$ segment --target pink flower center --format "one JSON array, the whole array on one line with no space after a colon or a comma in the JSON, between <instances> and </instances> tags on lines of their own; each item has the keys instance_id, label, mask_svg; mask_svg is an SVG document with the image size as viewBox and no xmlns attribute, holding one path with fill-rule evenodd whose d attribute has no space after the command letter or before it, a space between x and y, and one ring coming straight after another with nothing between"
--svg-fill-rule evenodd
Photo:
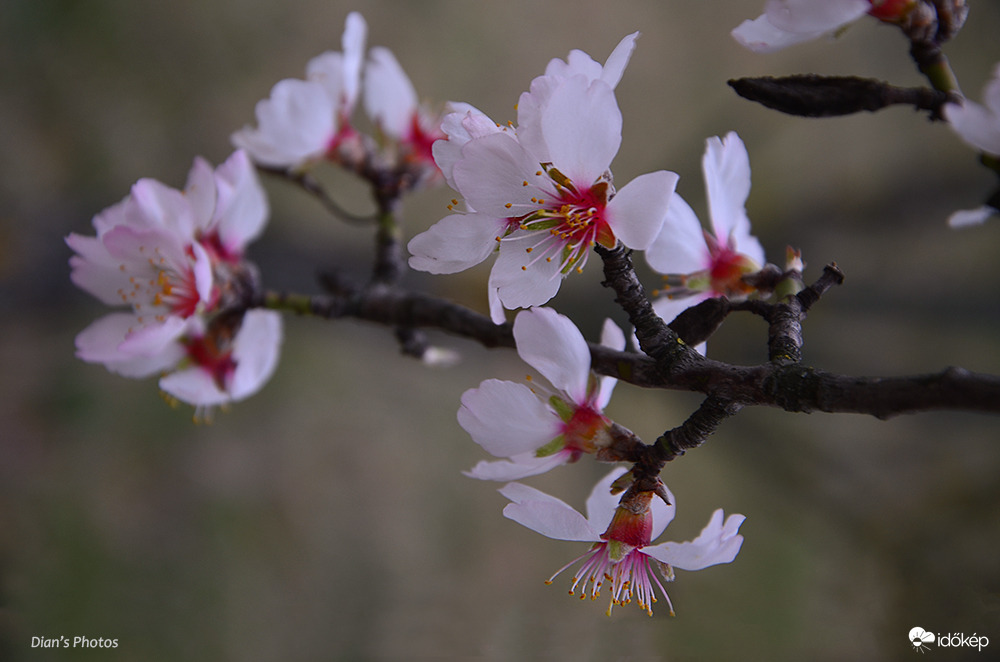
<instances>
[{"instance_id":1,"label":"pink flower center","mask_svg":"<svg viewBox=\"0 0 1000 662\"><path fill-rule=\"evenodd\" d=\"M221 391L225 391L230 380L236 368L236 364L232 357L231 343L228 338L218 338L210 333L200 337L189 339L186 343L186 349L189 358L202 369L208 372Z\"/></svg>"},{"instance_id":2,"label":"pink flower center","mask_svg":"<svg viewBox=\"0 0 1000 662\"><path fill-rule=\"evenodd\" d=\"M893 21L903 18L909 11L914 3L914 0L870 0L872 8L868 13L877 18L884 21Z\"/></svg>"},{"instance_id":3,"label":"pink flower center","mask_svg":"<svg viewBox=\"0 0 1000 662\"><path fill-rule=\"evenodd\" d=\"M147 259L149 269L141 269L139 274L122 264L118 267L123 272L133 271L127 278L128 284L118 289L117 293L124 303L132 306L142 322L144 314L153 313L159 321L166 313L186 318L196 313L201 299L196 286L194 270L189 266L180 266L172 265L164 258L158 255Z\"/></svg>"},{"instance_id":4,"label":"pink flower center","mask_svg":"<svg viewBox=\"0 0 1000 662\"><path fill-rule=\"evenodd\" d=\"M600 448L606 445L601 438L609 426L609 421L602 414L588 406L575 407L571 417L563 423L564 450L569 451L573 462L585 453L593 453Z\"/></svg>"},{"instance_id":5,"label":"pink flower center","mask_svg":"<svg viewBox=\"0 0 1000 662\"><path fill-rule=\"evenodd\" d=\"M549 168L547 173L555 184L555 195L553 199L533 197L532 201L540 208L520 218L520 229L544 233L543 239L525 250L529 253L539 251L538 258L550 262L554 259L560 259L560 273L566 273L574 267L581 272L590 250L597 243L612 249L617 241L607 220L605 211L608 200L609 184L603 180L586 189L580 190L555 168Z\"/></svg>"},{"instance_id":6,"label":"pink flower center","mask_svg":"<svg viewBox=\"0 0 1000 662\"><path fill-rule=\"evenodd\" d=\"M756 265L744 255L724 246L718 246L712 250L712 263L709 272L711 290L718 296L742 295L752 292L754 288L743 281L742 277L756 270Z\"/></svg>"}]
</instances>

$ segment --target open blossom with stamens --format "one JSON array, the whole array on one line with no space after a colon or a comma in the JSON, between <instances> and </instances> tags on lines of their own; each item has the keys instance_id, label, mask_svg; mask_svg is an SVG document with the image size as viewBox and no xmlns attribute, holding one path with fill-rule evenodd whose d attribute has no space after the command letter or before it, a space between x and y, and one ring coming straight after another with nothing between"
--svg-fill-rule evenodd
<instances>
[{"instance_id":1,"label":"open blossom with stamens","mask_svg":"<svg viewBox=\"0 0 1000 662\"><path fill-rule=\"evenodd\" d=\"M266 166L291 169L304 168L328 156L335 156L342 143L356 136L350 120L359 95L367 26L360 14L352 12L347 18L342 39L343 52L326 52L312 59L307 66L307 80L285 79L274 86L268 99L261 100L256 107L257 127L246 126L232 135L232 144L247 151L256 163Z\"/></svg>"},{"instance_id":2,"label":"open blossom with stamens","mask_svg":"<svg viewBox=\"0 0 1000 662\"><path fill-rule=\"evenodd\" d=\"M612 423L603 413L617 381L611 377L596 378L590 371L590 352L586 341L571 320L547 308L533 308L519 313L515 319L513 331L519 356L543 375L553 387L555 391L502 380L487 380L463 394L458 415L459 424L488 452L506 460L481 462L466 474L479 479L510 480L542 473L556 466L577 460L581 455L596 452L610 443L609 429ZM608 319L602 331L602 344L619 350L625 347L624 333Z\"/></svg>"},{"instance_id":3,"label":"open blossom with stamens","mask_svg":"<svg viewBox=\"0 0 1000 662\"><path fill-rule=\"evenodd\" d=\"M616 605L628 604L634 600L652 617L657 588L665 599L673 616L673 607L655 568L666 582L674 580L674 568L691 571L733 561L741 548L744 537L737 532L745 517L736 513L725 519L722 509L715 510L709 522L695 540L681 543L671 542L652 544L675 516L674 496L664 488L671 505L665 503L650 491L637 494L625 508L611 492L612 485L626 470L617 467L597 483L586 502L586 517L562 501L538 490L518 483L510 483L499 491L512 502L503 509L504 516L552 539L594 543L590 549L555 573L547 583L578 561L582 564L573 578L570 590L572 596L579 587L581 599L599 597L602 588L610 592L608 616Z\"/></svg>"},{"instance_id":4,"label":"open blossom with stamens","mask_svg":"<svg viewBox=\"0 0 1000 662\"><path fill-rule=\"evenodd\" d=\"M1000 63L995 68L991 79L984 88L982 95L983 105L964 99L959 103L949 103L944 105L944 116L962 140L991 158L1000 161ZM951 215L948 222L953 228L982 223L991 216L1000 214L1000 193L993 204L986 204L977 209L958 211Z\"/></svg>"},{"instance_id":5,"label":"open blossom with stamens","mask_svg":"<svg viewBox=\"0 0 1000 662\"><path fill-rule=\"evenodd\" d=\"M129 196L94 217L95 236L69 235L65 241L77 253L70 258L72 282L108 305L128 307L128 311L112 313L96 321L77 336L77 355L84 361L102 363L110 370L128 377L145 377L193 365L211 366L208 371L227 399L241 399L261 386L273 370L281 333L279 314L263 310L244 321L228 313L224 324L215 319L226 306L239 306L255 284L255 270L244 258L245 247L262 232L268 213L267 202L253 166L245 152L238 151L215 170L203 159L196 159L183 192L149 178L135 183ZM198 405L219 404L221 395L187 387L178 373L164 377L160 387L179 399ZM237 342L241 335L256 340Z\"/></svg>"},{"instance_id":6,"label":"open blossom with stamens","mask_svg":"<svg viewBox=\"0 0 1000 662\"><path fill-rule=\"evenodd\" d=\"M734 131L721 138L713 137L706 140L706 151L702 161L712 231L705 230L690 206L677 194L671 199L663 229L645 252L648 263L660 273L667 274L675 287L666 291L667 296L654 301L654 308L663 319L669 321L685 309L709 297L722 296L741 299L754 290L742 277L760 270L765 260L762 245L750 232L750 222L745 210L745 202L750 192L750 172L749 159L745 146Z\"/></svg>"},{"instance_id":7,"label":"open blossom with stamens","mask_svg":"<svg viewBox=\"0 0 1000 662\"><path fill-rule=\"evenodd\" d=\"M763 14L756 19L745 21L731 32L736 41L752 51L763 53L773 52L789 46L832 34L866 14L887 22L900 22L918 1L916 0L768 0Z\"/></svg>"},{"instance_id":8,"label":"open blossom with stamens","mask_svg":"<svg viewBox=\"0 0 1000 662\"><path fill-rule=\"evenodd\" d=\"M640 176L616 192L608 169L620 146L622 117L612 88L620 78L636 35L629 35L603 68L581 53L549 66L552 72L535 80L518 103L518 126L512 130L488 129L481 113L469 111L445 121L448 140L458 140L460 145L434 149L451 185L462 195L466 210L452 214L410 242L411 267L436 273L453 273L478 263L499 249L490 280L490 297L502 305L490 306L493 320L503 322L503 310L546 304L557 292L564 275L582 269L595 243L611 248L620 242L633 249L645 249L658 232L678 176L664 170Z\"/></svg>"}]
</instances>

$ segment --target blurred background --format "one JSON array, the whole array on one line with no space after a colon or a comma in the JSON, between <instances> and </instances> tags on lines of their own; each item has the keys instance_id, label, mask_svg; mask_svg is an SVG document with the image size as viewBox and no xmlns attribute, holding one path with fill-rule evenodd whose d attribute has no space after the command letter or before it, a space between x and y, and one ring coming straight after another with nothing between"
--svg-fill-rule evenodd
<instances>
[{"instance_id":1,"label":"blurred background","mask_svg":"<svg viewBox=\"0 0 1000 662\"><path fill-rule=\"evenodd\" d=\"M170 409L152 381L130 381L74 358L74 336L106 309L70 284L64 235L91 232L92 215L122 198L140 176L182 187L194 155L219 163L231 153L229 134L254 119L253 106L281 78L302 77L308 58L339 46L345 15L359 9L369 22L369 44L390 46L427 102L469 101L499 121L514 120L517 96L551 59L580 47L602 62L625 33L643 33L618 93L626 124L614 171L619 184L660 167L680 173L679 191L705 218L700 162L705 138L736 129L747 144L754 174L748 212L771 259L779 263L787 243L802 249L809 281L834 260L848 278L817 305L805 326L807 364L851 375L904 375L955 366L1000 373L1000 222L957 232L945 227L949 212L981 205L996 181L946 128L907 108L823 121L786 117L738 98L725 83L732 77L799 73L852 74L921 86L899 31L866 17L841 35L769 55L751 55L730 39L729 29L761 12L763 0L570 2L231 0L3 0L0 20L0 660L501 660L910 659L909 629L984 635L1000 648L1000 447L996 417L933 412L880 421L868 417L745 410L700 448L668 466L663 477L677 496L678 514L665 539L692 539L717 507L746 514L744 549L733 564L678 575L670 590L678 616L591 604L567 597L568 573L547 588L542 582L584 548L549 540L502 518L498 487L460 475L485 455L454 421L460 394L488 377L520 379L527 371L514 354L443 336L434 341L463 353L461 365L433 371L399 354L390 330L368 325L288 317L280 369L260 395L217 414L212 425L193 425L190 408ZM271 288L315 293L317 271L334 269L367 277L371 231L334 220L315 202L282 181L264 180L273 204L269 229L251 251ZM946 50L967 94L975 100L1000 55L998 2L973 2L969 24ZM691 395L622 386L608 412L648 441L682 421L699 402ZM551 303L594 340L605 315L621 320L595 262ZM709 346L712 357L739 363L766 360L766 326L758 319L732 317ZM606 467L583 462L528 481L578 507ZM407 282L485 310L486 268L455 276L409 275ZM407 234L416 234L443 216L450 191L432 189L406 201ZM32 650L34 636L118 639L115 650ZM361 214L369 209L364 188L345 174L330 171L325 179L342 204ZM939 659L979 658L974 650L939 649Z\"/></svg>"}]
</instances>

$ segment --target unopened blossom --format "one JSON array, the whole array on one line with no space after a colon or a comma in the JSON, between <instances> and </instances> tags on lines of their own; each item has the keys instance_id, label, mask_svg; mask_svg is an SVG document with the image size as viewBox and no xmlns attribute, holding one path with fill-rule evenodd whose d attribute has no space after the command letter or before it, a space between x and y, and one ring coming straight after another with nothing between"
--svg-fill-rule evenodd
<instances>
[{"instance_id":1,"label":"unopened blossom","mask_svg":"<svg viewBox=\"0 0 1000 662\"><path fill-rule=\"evenodd\" d=\"M577 460L581 455L594 453L611 443L610 430L612 423L603 413L617 381L611 377L597 377L590 371L591 361L588 343L570 319L548 308L534 308L518 313L513 326L518 355L549 381L552 390L533 383L530 387L520 383L491 379L463 393L457 417L460 424L474 440L492 455L506 459L498 461L482 461L467 473L471 477L494 480L510 480L542 473L556 466ZM625 346L624 333L608 319L602 330L602 344L620 350Z\"/></svg>"},{"instance_id":2,"label":"unopened blossom","mask_svg":"<svg viewBox=\"0 0 1000 662\"><path fill-rule=\"evenodd\" d=\"M763 53L773 52L795 44L808 41L834 33L867 14L886 22L899 22L913 7L918 0L768 0L763 14L756 19L745 21L731 32L736 41L752 51Z\"/></svg>"},{"instance_id":3,"label":"unopened blossom","mask_svg":"<svg viewBox=\"0 0 1000 662\"><path fill-rule=\"evenodd\" d=\"M314 58L307 64L307 80L287 79L280 81L272 88L269 98L259 101L255 109L257 127L247 126L232 135L232 144L247 151L255 162L263 166L291 169L301 169L330 156L336 158L336 152L343 142L357 136L350 119L359 96L367 26L360 14L352 12L347 18L342 39L343 52L329 51Z\"/></svg>"},{"instance_id":4,"label":"unopened blossom","mask_svg":"<svg viewBox=\"0 0 1000 662\"><path fill-rule=\"evenodd\" d=\"M472 266L499 250L490 279L491 310L495 322L503 322L503 310L544 304L555 295L565 274L581 270L596 243L611 248L620 242L633 249L644 249L658 232L678 176L664 170L640 176L616 192L609 168L620 146L622 119L613 88L620 78L636 35L628 36L603 68L581 53L550 63L550 73L536 79L518 103L518 125L507 129L491 129L480 112L468 112L444 121L449 141L456 139L460 145L434 149L447 180L462 197L461 210L457 198L450 207L454 213L411 241L411 267L436 273L452 273Z\"/></svg>"},{"instance_id":5,"label":"unopened blossom","mask_svg":"<svg viewBox=\"0 0 1000 662\"><path fill-rule=\"evenodd\" d=\"M261 314L244 324L229 312L224 324L216 319L229 306L244 306L255 285L255 268L243 258L247 244L262 232L268 213L267 201L252 164L245 153L239 150L215 170L203 159L196 159L183 192L151 179L139 180L125 199L98 214L93 220L96 236L69 235L65 241L77 253L70 258L72 282L108 305L125 308L97 320L76 337L77 355L84 361L102 363L113 372L136 378L169 372L194 363L214 363L211 371L228 399L240 399L258 388L272 371L280 338L280 318L260 322ZM161 382L162 389L195 406L218 404L220 395L175 386L185 380L169 374ZM268 341L234 341L243 328L244 336ZM264 324L268 333L258 331Z\"/></svg>"},{"instance_id":6,"label":"unopened blossom","mask_svg":"<svg viewBox=\"0 0 1000 662\"><path fill-rule=\"evenodd\" d=\"M663 297L654 302L654 308L663 319L669 321L686 308L710 297L724 296L737 299L745 297L755 289L744 281L742 277L760 270L765 260L763 248L757 238L752 235L745 205L751 187L749 158L745 146L734 131L723 137L708 138L702 164L706 188L711 229L705 229L689 205L677 193L671 198L663 229L646 251L647 262L658 272L670 275L668 281L674 284Z\"/></svg>"},{"instance_id":7,"label":"unopened blossom","mask_svg":"<svg viewBox=\"0 0 1000 662\"><path fill-rule=\"evenodd\" d=\"M700 570L713 565L732 562L741 548L744 537L737 532L745 517L736 513L725 518L722 509L714 511L709 522L695 540L681 543L667 542L652 544L662 533L675 515L674 496L664 487L670 506L651 492L640 493L630 498L628 507L619 504L619 498L611 493L612 485L626 470L617 467L597 483L586 502L586 517L562 501L531 487L516 483L507 484L499 491L512 502L503 509L504 516L552 539L593 543L589 550L556 572L546 583L550 583L562 572L577 563L581 564L572 580L570 596L579 591L581 599L597 599L603 589L610 593L608 616L616 605L628 604L633 601L651 616L658 588L673 615L673 607L662 582L674 581L674 568L691 571Z\"/></svg>"},{"instance_id":8,"label":"unopened blossom","mask_svg":"<svg viewBox=\"0 0 1000 662\"><path fill-rule=\"evenodd\" d=\"M982 95L983 105L964 99L960 103L945 103L944 114L946 119L962 140L996 162L1000 162L1000 63L995 68L991 79L985 86ZM987 204L977 209L956 211L949 219L949 223L953 228L982 223L993 215L1000 214L1000 210L995 205Z\"/></svg>"}]
</instances>

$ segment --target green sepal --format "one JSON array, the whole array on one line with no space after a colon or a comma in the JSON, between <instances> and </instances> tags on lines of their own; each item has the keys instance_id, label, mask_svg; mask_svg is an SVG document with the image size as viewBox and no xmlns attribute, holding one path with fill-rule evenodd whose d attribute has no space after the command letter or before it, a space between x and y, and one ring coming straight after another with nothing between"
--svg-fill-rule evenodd
<instances>
[{"instance_id":1,"label":"green sepal","mask_svg":"<svg viewBox=\"0 0 1000 662\"><path fill-rule=\"evenodd\" d=\"M548 404L552 407L563 422L567 422L572 419L575 409L555 394L549 398Z\"/></svg>"},{"instance_id":2,"label":"green sepal","mask_svg":"<svg viewBox=\"0 0 1000 662\"><path fill-rule=\"evenodd\" d=\"M535 455L537 457L548 457L562 450L565 445L565 436L561 434L548 443L536 450Z\"/></svg>"}]
</instances>

